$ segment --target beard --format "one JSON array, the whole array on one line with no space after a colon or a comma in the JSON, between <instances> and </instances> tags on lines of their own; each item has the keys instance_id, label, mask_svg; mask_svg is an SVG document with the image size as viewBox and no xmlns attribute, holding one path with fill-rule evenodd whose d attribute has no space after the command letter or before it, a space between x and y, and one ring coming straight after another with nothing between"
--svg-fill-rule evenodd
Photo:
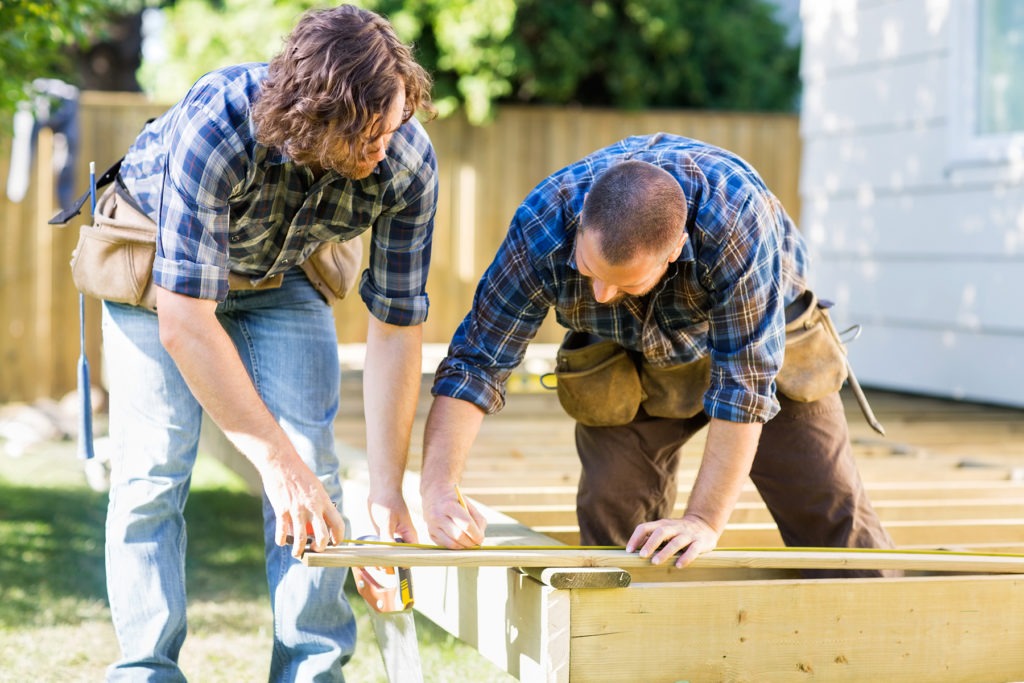
<instances>
[{"instance_id":1,"label":"beard","mask_svg":"<svg viewBox=\"0 0 1024 683\"><path fill-rule=\"evenodd\" d=\"M353 161L347 160L339 162L333 162L330 167L345 178L352 180L361 180L367 178L376 168L378 163L360 159Z\"/></svg>"}]
</instances>

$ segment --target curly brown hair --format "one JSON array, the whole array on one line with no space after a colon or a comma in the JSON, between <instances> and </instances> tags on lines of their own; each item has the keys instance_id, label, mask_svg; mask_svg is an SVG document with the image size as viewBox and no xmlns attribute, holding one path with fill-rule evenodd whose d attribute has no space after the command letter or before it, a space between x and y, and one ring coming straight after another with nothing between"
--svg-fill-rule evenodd
<instances>
[{"instance_id":1,"label":"curly brown hair","mask_svg":"<svg viewBox=\"0 0 1024 683\"><path fill-rule=\"evenodd\" d=\"M390 111L403 85L405 93L404 124L420 109L429 119L437 114L430 98L431 77L414 59L411 49L400 41L388 21L373 12L347 5L334 8L306 12L286 40L284 48L269 64L269 71L253 110L257 140L265 145L282 149L298 163L325 167L338 166L338 160L332 156L341 141L351 163L358 165L367 144L384 134L385 114Z\"/></svg>"}]
</instances>

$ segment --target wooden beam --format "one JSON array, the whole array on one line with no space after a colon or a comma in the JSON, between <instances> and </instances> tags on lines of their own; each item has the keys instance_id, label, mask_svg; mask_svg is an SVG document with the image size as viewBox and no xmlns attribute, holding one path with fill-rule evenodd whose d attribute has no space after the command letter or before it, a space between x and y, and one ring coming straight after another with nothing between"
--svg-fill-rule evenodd
<instances>
[{"instance_id":1,"label":"wooden beam","mask_svg":"<svg viewBox=\"0 0 1024 683\"><path fill-rule=\"evenodd\" d=\"M1018 518L1024 510L1024 499L1009 497L993 497L989 498L941 498L914 500L884 500L874 501L873 506L882 521L932 521L946 519L991 519L1003 517ZM557 504L532 504L498 505L494 507L527 526L534 527L547 527L570 526L576 524L576 506L574 502ZM734 509L729 519L730 524L771 523L772 519L767 507L761 501L740 501ZM685 500L677 502L672 514L681 517L686 507Z\"/></svg>"},{"instance_id":2,"label":"wooden beam","mask_svg":"<svg viewBox=\"0 0 1024 683\"><path fill-rule=\"evenodd\" d=\"M935 547L976 543L1016 544L1024 541L1024 518L1000 519L919 520L913 521L896 520L885 522L884 526L897 546L924 546ZM720 539L720 546L737 547L773 547L783 545L780 533L774 523L743 523L728 525ZM535 530L543 533L566 545L579 545L579 532L575 525L559 526L536 526Z\"/></svg>"},{"instance_id":3,"label":"wooden beam","mask_svg":"<svg viewBox=\"0 0 1024 683\"><path fill-rule=\"evenodd\" d=\"M888 683L1024 681L1024 609L1024 579L1019 576L975 576L845 580L722 582L691 584L634 584L627 590L571 592L571 680L594 682L631 680L652 682L785 681L822 680L838 682L884 681Z\"/></svg>"},{"instance_id":4,"label":"wooden beam","mask_svg":"<svg viewBox=\"0 0 1024 683\"><path fill-rule=\"evenodd\" d=\"M525 573L541 583L552 588L568 590L577 589L593 589L624 588L629 586L632 580L630 573L620 569L610 569L602 567L556 568L551 567L530 567L522 569Z\"/></svg>"},{"instance_id":5,"label":"wooden beam","mask_svg":"<svg viewBox=\"0 0 1024 683\"><path fill-rule=\"evenodd\" d=\"M955 498L1012 498L1024 502L1024 481L973 478L959 481L938 481L927 479L900 481L865 481L865 486L872 501L893 500L940 499L947 496ZM539 483L535 475L532 485L512 485L507 482L490 484L478 482L469 477L467 484L461 487L464 494L472 496L494 507L512 504L532 505L574 505L577 488L575 481L564 483ZM760 497L752 484L748 483L742 488L740 501L760 502ZM691 490L688 483L679 487L678 494L680 500L685 500Z\"/></svg>"},{"instance_id":6,"label":"wooden beam","mask_svg":"<svg viewBox=\"0 0 1024 683\"><path fill-rule=\"evenodd\" d=\"M360 566L452 567L610 567L626 569L651 566L649 560L621 550L562 549L555 547L540 549L490 546L485 549L457 550L418 548L395 546L341 546L331 548L319 553L307 552L302 561L309 566L331 567ZM923 571L1024 573L1024 556L990 555L974 553L944 552L909 552L877 550L828 549L720 549L706 553L695 560L692 567L699 568L852 569L899 569Z\"/></svg>"}]
</instances>

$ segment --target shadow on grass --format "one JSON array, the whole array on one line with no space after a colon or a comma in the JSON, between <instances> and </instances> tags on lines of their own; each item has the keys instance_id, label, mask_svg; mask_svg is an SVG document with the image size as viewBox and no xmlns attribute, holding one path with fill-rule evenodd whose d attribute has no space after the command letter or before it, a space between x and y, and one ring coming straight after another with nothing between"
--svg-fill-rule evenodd
<instances>
[{"instance_id":1,"label":"shadow on grass","mask_svg":"<svg viewBox=\"0 0 1024 683\"><path fill-rule=\"evenodd\" d=\"M22 486L0 482L0 628L65 624L75 624L106 605L104 546L104 526L108 496L85 489ZM189 543L187 558L189 599L266 599L260 501L249 494L219 489L193 490L185 509Z\"/></svg>"}]
</instances>

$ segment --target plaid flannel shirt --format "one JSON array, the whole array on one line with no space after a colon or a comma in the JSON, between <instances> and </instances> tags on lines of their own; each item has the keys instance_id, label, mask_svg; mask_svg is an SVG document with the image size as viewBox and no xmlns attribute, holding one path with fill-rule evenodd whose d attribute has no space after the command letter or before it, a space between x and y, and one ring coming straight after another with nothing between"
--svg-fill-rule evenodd
<instances>
[{"instance_id":1,"label":"plaid flannel shirt","mask_svg":"<svg viewBox=\"0 0 1024 683\"><path fill-rule=\"evenodd\" d=\"M705 412L712 417L737 422L767 421L779 411L773 383L782 361L784 345L784 307L805 290L806 247L789 216L755 171L744 160L729 152L695 140L663 134L626 138L545 178L527 197L514 215L507 236L478 285L472 310L461 323L435 376L433 394L466 400L491 413L504 407L504 381L523 358L526 348L552 307L559 323L570 330L589 332L643 354L646 361L659 368L688 362L711 354L711 384L704 401ZM575 267L574 247L584 196L602 170L629 158L661 166L678 180L686 195L688 236L681 254L652 292L611 304L596 303L590 283Z\"/></svg>"},{"instance_id":2,"label":"plaid flannel shirt","mask_svg":"<svg viewBox=\"0 0 1024 683\"><path fill-rule=\"evenodd\" d=\"M437 190L436 160L430 140L418 121L410 120L394 134L384 159L369 177L355 182L329 170L320 179L281 152L256 142L250 108L267 73L266 65L253 63L220 69L203 76L180 102L145 128L127 153L119 175L130 193L159 226L154 282L167 289L198 298L222 300L227 296L229 270L249 277L254 284L302 263L321 242L353 239L371 229L370 264L360 283L360 295L374 316L391 324L414 325L426 319L428 303L425 287L429 264Z\"/></svg>"}]
</instances>

